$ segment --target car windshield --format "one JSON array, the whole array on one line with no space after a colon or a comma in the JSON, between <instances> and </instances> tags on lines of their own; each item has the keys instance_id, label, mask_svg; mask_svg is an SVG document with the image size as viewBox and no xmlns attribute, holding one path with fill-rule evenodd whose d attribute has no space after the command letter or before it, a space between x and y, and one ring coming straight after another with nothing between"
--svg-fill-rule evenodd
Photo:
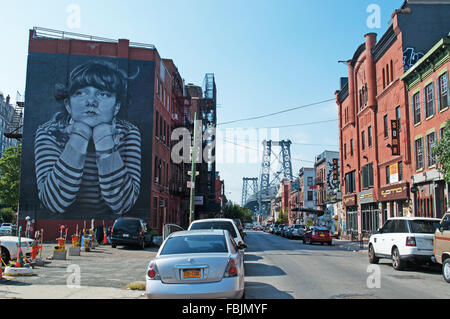
<instances>
[{"instance_id":1,"label":"car windshield","mask_svg":"<svg viewBox=\"0 0 450 319\"><path fill-rule=\"evenodd\" d=\"M220 235L194 235L190 236L180 236L169 238L162 249L160 255L186 254L199 253L227 253L228 251L225 239L225 237Z\"/></svg>"},{"instance_id":2,"label":"car windshield","mask_svg":"<svg viewBox=\"0 0 450 319\"><path fill-rule=\"evenodd\" d=\"M138 220L130 219L119 219L115 222L114 226L114 230L117 231L136 232L140 230L140 223Z\"/></svg>"},{"instance_id":3,"label":"car windshield","mask_svg":"<svg viewBox=\"0 0 450 319\"><path fill-rule=\"evenodd\" d=\"M411 233L422 233L433 234L435 233L435 229L434 224L437 221L429 220L431 221L425 220L413 220L409 222L410 226Z\"/></svg>"},{"instance_id":4,"label":"car windshield","mask_svg":"<svg viewBox=\"0 0 450 319\"><path fill-rule=\"evenodd\" d=\"M205 221L203 222L199 222L191 224L191 226L188 230L210 229L215 229L228 230L234 239L235 237L236 239L237 235L232 223L227 221Z\"/></svg>"}]
</instances>

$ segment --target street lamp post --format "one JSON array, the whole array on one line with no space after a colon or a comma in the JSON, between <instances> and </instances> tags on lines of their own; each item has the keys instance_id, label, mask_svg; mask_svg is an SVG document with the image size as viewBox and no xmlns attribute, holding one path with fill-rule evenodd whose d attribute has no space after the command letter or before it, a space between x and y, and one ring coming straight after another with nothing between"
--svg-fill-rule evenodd
<instances>
[{"instance_id":1,"label":"street lamp post","mask_svg":"<svg viewBox=\"0 0 450 319\"><path fill-rule=\"evenodd\" d=\"M190 211L189 224L191 224L194 220L194 210L195 204L194 200L195 194L195 188L196 166L196 131L197 114L196 111L194 117L193 144L191 150L191 162L192 166L191 171L191 176L190 203Z\"/></svg>"}]
</instances>

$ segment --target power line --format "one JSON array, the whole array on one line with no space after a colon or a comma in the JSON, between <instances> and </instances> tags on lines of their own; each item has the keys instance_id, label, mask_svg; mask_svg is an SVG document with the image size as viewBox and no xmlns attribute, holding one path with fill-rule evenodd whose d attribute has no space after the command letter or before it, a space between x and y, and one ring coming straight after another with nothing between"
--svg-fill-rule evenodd
<instances>
[{"instance_id":1,"label":"power line","mask_svg":"<svg viewBox=\"0 0 450 319\"><path fill-rule=\"evenodd\" d=\"M332 101L335 101L335 98L331 99L305 105L280 111L264 115L253 117L236 120L226 122L217 124L218 125L225 125L240 122L254 120L268 117L288 112L308 107L321 104Z\"/></svg>"}]
</instances>

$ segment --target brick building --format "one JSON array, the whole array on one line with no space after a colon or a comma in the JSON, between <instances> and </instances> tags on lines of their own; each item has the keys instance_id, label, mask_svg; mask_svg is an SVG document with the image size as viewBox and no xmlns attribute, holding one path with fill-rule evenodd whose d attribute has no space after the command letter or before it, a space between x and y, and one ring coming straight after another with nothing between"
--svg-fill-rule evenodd
<instances>
[{"instance_id":1,"label":"brick building","mask_svg":"<svg viewBox=\"0 0 450 319\"><path fill-rule=\"evenodd\" d=\"M67 83L72 71L78 65L92 61L104 65L117 65L117 69L128 73L126 106L122 107L118 116L137 126L141 133L140 190L135 203L123 215L138 217L146 220L153 229L160 233L164 223L175 223L186 226L188 221L186 182L186 164L175 165L171 159L171 134L174 128L184 126L192 131L191 101L177 68L172 60L161 58L157 50L153 45L133 43L126 39L114 40L74 34L39 28L35 28L29 32L29 51L27 76L26 105L27 110L24 123L19 219L22 226L27 215L36 220L35 229L44 229L45 240L54 240L58 234L59 225L63 224L69 227L69 235L77 228L82 229L84 222L94 219L96 225L111 225L119 215L109 211L100 213L94 210L82 209L72 205L62 214L55 214L46 207L38 196L36 179L29 176L36 176L34 165L28 159L34 157L35 133L40 126L65 108L55 101L54 87L58 83ZM124 162L131 161L128 157Z\"/></svg>"},{"instance_id":2,"label":"brick building","mask_svg":"<svg viewBox=\"0 0 450 319\"><path fill-rule=\"evenodd\" d=\"M400 77L439 39L446 35L450 29L450 22L445 17L450 8L448 1L405 1L401 8L392 13L392 22L378 42L376 33L365 34L365 40L355 52L352 59L347 61L348 71L347 81L342 81L341 89L335 93L339 111L341 180L343 192L344 228L346 233L360 236L367 236L378 229L387 218L397 216L405 216L411 212L410 182L412 160L411 156L410 109L405 85Z\"/></svg>"},{"instance_id":3,"label":"brick building","mask_svg":"<svg viewBox=\"0 0 450 319\"><path fill-rule=\"evenodd\" d=\"M412 173L411 180L411 190L413 202L413 212L415 216L440 218L448 209L448 199L449 185L444 182L443 175L439 170L437 158L432 152L432 148L443 135L446 122L450 120L449 72L450 68L450 37L445 37L437 42L421 59L402 76L408 93L408 101L410 101L411 119L409 125L411 133L410 146L413 156L411 168Z\"/></svg>"}]
</instances>

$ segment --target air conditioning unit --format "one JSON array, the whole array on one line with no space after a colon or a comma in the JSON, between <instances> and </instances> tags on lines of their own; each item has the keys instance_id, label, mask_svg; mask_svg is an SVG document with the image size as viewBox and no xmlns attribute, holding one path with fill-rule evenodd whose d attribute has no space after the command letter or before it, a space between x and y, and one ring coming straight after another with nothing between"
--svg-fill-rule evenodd
<instances>
[{"instance_id":1,"label":"air conditioning unit","mask_svg":"<svg viewBox=\"0 0 450 319\"><path fill-rule=\"evenodd\" d=\"M163 199L161 199L159 205L160 203L160 207L162 208L166 207L166 201Z\"/></svg>"},{"instance_id":2,"label":"air conditioning unit","mask_svg":"<svg viewBox=\"0 0 450 319\"><path fill-rule=\"evenodd\" d=\"M178 120L178 114L172 114L172 120Z\"/></svg>"},{"instance_id":3,"label":"air conditioning unit","mask_svg":"<svg viewBox=\"0 0 450 319\"><path fill-rule=\"evenodd\" d=\"M155 177L155 183L159 183L159 178L157 177Z\"/></svg>"}]
</instances>

